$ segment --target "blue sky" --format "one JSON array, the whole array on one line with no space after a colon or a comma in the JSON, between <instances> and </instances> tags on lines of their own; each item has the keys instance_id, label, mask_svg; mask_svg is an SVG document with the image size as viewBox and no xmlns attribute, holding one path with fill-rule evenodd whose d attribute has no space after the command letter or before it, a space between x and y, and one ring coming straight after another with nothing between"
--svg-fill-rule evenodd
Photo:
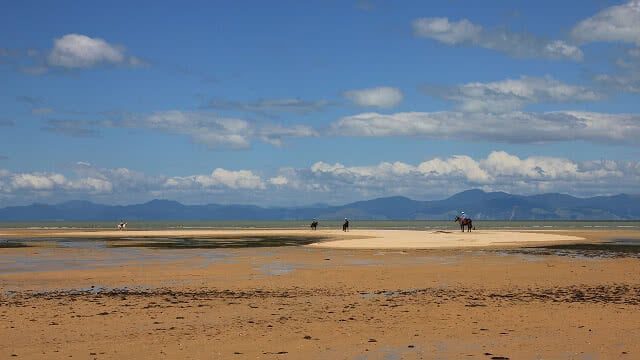
<instances>
[{"instance_id":1,"label":"blue sky","mask_svg":"<svg viewBox=\"0 0 640 360\"><path fill-rule=\"evenodd\" d=\"M189 203L231 202L270 205L299 205L317 202L338 203L380 196L401 195L419 199L438 199L469 188L529 194L556 191L581 196L638 192L640 145L640 6L639 2L575 1L508 2L418 1L372 1L188 2L13 2L0 15L0 205L85 199L107 203L130 203L165 197Z\"/></svg>"}]
</instances>

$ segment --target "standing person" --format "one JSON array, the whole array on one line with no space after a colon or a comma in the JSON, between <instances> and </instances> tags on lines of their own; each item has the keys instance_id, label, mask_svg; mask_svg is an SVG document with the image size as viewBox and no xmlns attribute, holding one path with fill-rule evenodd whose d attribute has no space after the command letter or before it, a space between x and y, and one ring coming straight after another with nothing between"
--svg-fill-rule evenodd
<instances>
[{"instance_id":1,"label":"standing person","mask_svg":"<svg viewBox=\"0 0 640 360\"><path fill-rule=\"evenodd\" d=\"M343 227L343 231L348 231L349 225L349 221L346 217L344 220Z\"/></svg>"}]
</instances>

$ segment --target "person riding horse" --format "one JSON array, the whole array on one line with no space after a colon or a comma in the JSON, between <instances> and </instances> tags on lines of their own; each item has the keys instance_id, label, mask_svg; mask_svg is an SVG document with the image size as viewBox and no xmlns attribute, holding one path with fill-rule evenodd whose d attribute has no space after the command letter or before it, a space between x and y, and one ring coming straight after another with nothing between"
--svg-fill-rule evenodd
<instances>
[{"instance_id":1,"label":"person riding horse","mask_svg":"<svg viewBox=\"0 0 640 360\"><path fill-rule=\"evenodd\" d=\"M459 222L461 229L462 232L464 232L464 228L466 225L468 232L470 232L473 226L472 224L472 220L466 216L464 212L461 212L461 215L456 217L454 220L455 222Z\"/></svg>"},{"instance_id":2,"label":"person riding horse","mask_svg":"<svg viewBox=\"0 0 640 360\"><path fill-rule=\"evenodd\" d=\"M121 221L117 226L118 230L126 230L127 223L122 220Z\"/></svg>"},{"instance_id":3,"label":"person riding horse","mask_svg":"<svg viewBox=\"0 0 640 360\"><path fill-rule=\"evenodd\" d=\"M310 226L312 230L316 230L318 225L318 221L315 219L314 218Z\"/></svg>"},{"instance_id":4,"label":"person riding horse","mask_svg":"<svg viewBox=\"0 0 640 360\"><path fill-rule=\"evenodd\" d=\"M342 228L342 230L346 232L347 230L348 232L349 225L349 221L346 217L344 220L344 222Z\"/></svg>"}]
</instances>

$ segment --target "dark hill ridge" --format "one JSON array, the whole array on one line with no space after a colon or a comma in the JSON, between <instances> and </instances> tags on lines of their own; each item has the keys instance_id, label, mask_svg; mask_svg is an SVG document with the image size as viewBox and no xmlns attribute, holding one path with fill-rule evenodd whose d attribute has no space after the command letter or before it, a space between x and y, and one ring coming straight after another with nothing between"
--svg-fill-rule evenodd
<instances>
[{"instance_id":1,"label":"dark hill ridge","mask_svg":"<svg viewBox=\"0 0 640 360\"><path fill-rule=\"evenodd\" d=\"M340 206L330 206L323 204L306 207L293 207L267 208L251 205L222 205L218 204L198 205L186 205L170 200L153 200L146 203L122 206L101 205L86 201L70 201L53 205L35 203L31 205L0 208L0 221L73 220L77 221L116 220L120 219L135 220L307 220L312 218L331 219L349 218L367 220L450 220L460 211L464 211L474 219L495 220L623 220L640 219L640 195L628 195L602 196L587 198L579 198L568 195L554 193L528 196L514 195L502 192L486 192L479 190L469 190L454 195L446 199L433 201L418 201L400 196L388 197L356 202Z\"/></svg>"}]
</instances>

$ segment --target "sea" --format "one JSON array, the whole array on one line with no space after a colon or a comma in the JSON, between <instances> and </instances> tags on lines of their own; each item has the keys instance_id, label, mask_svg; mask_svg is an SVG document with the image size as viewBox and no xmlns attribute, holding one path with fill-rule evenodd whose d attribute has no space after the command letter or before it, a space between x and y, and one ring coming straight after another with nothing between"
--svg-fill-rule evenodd
<instances>
[{"instance_id":1,"label":"sea","mask_svg":"<svg viewBox=\"0 0 640 360\"><path fill-rule=\"evenodd\" d=\"M127 229L132 230L188 229L301 229L309 227L311 221L250 221L246 220L238 221L143 221L127 220ZM556 230L587 229L640 229L640 220L621 221L502 221L475 220L474 225L477 230L486 229L507 229L530 230L552 229ZM459 225L453 221L377 220L350 220L350 229L378 229L421 230L431 231L459 229ZM0 222L0 228L45 229L113 229L117 228L117 222L109 221L39 221L35 222ZM331 220L320 220L319 229L340 229L343 221Z\"/></svg>"}]
</instances>

